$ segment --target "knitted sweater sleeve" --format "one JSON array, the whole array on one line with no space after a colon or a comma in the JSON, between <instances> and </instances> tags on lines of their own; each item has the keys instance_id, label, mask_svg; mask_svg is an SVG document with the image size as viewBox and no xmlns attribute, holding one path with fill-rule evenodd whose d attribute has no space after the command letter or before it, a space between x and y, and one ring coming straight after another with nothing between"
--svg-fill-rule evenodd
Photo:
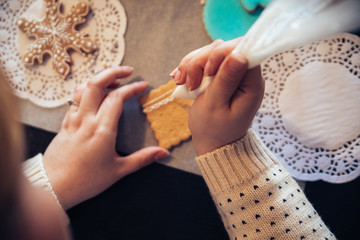
<instances>
[{"instance_id":1,"label":"knitted sweater sleeve","mask_svg":"<svg viewBox=\"0 0 360 240\"><path fill-rule=\"evenodd\" d=\"M70 221L58 200L57 196L56 195L53 190L52 186L47 176L46 171L43 164L43 155L39 153L39 154L32 158L27 160L23 163L23 172L24 174L34 186L41 188L50 193L54 201L58 207L59 214L61 214L64 218L68 225Z\"/></svg>"},{"instance_id":2,"label":"knitted sweater sleeve","mask_svg":"<svg viewBox=\"0 0 360 240\"><path fill-rule=\"evenodd\" d=\"M296 182L262 143L252 130L249 130L246 136L238 141L196 158L197 163L208 186L211 194L224 223L231 240L250 239L266 239L270 240L283 239L307 239L326 240L335 239L335 236L331 233L313 207L309 202Z\"/></svg>"}]
</instances>

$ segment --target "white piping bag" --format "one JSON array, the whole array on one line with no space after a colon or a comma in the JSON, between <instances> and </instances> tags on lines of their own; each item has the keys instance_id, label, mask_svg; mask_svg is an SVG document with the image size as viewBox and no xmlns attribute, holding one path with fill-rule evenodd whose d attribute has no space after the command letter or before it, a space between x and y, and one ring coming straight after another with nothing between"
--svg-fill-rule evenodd
<instances>
[{"instance_id":1,"label":"white piping bag","mask_svg":"<svg viewBox=\"0 0 360 240\"><path fill-rule=\"evenodd\" d=\"M249 64L249 69L258 65L267 58L276 54L282 52L328 37L336 33L354 30L360 27L360 0L273 0L248 31L239 43L233 50L247 57ZM204 76L200 87L192 91L187 90L185 84L177 87L171 97L178 98L196 99L199 95L203 93L212 80L213 76Z\"/></svg>"}]
</instances>

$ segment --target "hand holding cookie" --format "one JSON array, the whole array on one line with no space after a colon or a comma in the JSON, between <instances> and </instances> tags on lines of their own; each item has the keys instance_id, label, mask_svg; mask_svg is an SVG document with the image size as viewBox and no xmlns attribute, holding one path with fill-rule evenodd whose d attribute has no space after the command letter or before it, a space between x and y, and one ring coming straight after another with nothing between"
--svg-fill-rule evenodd
<instances>
[{"instance_id":1,"label":"hand holding cookie","mask_svg":"<svg viewBox=\"0 0 360 240\"><path fill-rule=\"evenodd\" d=\"M207 153L241 138L245 135L253 119L262 100L264 89L264 82L261 75L260 66L247 71L247 61L245 57L232 52L236 44L240 39L236 39L230 41L218 44L212 48L203 49L182 63L181 69L188 69L190 74L193 69L205 69L203 72L199 71L194 75L189 78L179 80L181 84L185 82L190 86L198 86L204 73L215 77L205 92L197 98L190 111L189 122L189 126L192 136L195 148L198 155Z\"/></svg>"},{"instance_id":2,"label":"hand holding cookie","mask_svg":"<svg viewBox=\"0 0 360 240\"><path fill-rule=\"evenodd\" d=\"M48 147L44 155L44 164L48 177L61 204L65 210L100 193L117 181L127 175L151 163L168 155L167 151L159 147L147 147L125 157L119 156L115 150L118 121L121 115L124 102L135 95L144 92L149 85L145 82L137 82L122 86L106 94L105 89L109 86L115 86L119 84L117 79L129 76L133 69L129 67L113 67L102 72L96 76L85 85L77 89L73 98L69 103L72 103L63 121L61 130Z\"/></svg>"}]
</instances>

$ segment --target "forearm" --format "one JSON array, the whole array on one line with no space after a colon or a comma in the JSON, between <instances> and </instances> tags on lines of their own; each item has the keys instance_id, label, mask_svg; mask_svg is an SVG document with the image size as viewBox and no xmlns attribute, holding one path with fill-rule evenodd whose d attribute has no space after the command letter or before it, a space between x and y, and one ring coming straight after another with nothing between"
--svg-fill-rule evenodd
<instances>
[{"instance_id":1,"label":"forearm","mask_svg":"<svg viewBox=\"0 0 360 240\"><path fill-rule=\"evenodd\" d=\"M196 159L211 193L231 239L241 239L245 237L251 239L336 239L325 225L305 196L296 182L289 174L277 161L251 130L243 139L207 154L200 156Z\"/></svg>"}]
</instances>

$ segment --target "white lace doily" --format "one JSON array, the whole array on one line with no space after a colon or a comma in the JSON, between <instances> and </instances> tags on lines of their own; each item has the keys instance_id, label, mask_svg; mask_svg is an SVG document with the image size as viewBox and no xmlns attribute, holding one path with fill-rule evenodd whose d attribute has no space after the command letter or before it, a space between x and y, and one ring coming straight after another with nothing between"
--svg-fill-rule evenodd
<instances>
[{"instance_id":1,"label":"white lace doily","mask_svg":"<svg viewBox=\"0 0 360 240\"><path fill-rule=\"evenodd\" d=\"M30 39L17 28L17 19L21 16L33 16L39 19L44 15L43 0L9 0L1 2L0 15L0 68L10 80L10 84L13 88L19 97L29 100L37 105L50 108L59 106L66 103L67 99L72 96L75 87L79 85L100 71L110 66L119 65L123 58L125 50L125 44L124 35L126 28L126 15L123 7L119 0L87 0L90 4L90 12L87 17L87 22L77 27L83 31L88 32L90 36L96 43L99 49L89 54L74 52L71 55L73 62L70 75L65 80L52 69L51 56L46 59L42 65L38 64L32 67L26 67L22 61L21 57L25 50L27 45L35 41ZM64 14L73 5L78 1L71 0L60 0L64 5Z\"/></svg>"},{"instance_id":2,"label":"white lace doily","mask_svg":"<svg viewBox=\"0 0 360 240\"><path fill-rule=\"evenodd\" d=\"M297 49L273 56L262 64L262 73L266 83L264 100L253 122L253 128L259 135L268 148L273 152L292 175L301 180L317 180L321 179L329 182L338 183L350 181L360 175L360 87L360 38L354 35L344 33Z\"/></svg>"}]
</instances>

